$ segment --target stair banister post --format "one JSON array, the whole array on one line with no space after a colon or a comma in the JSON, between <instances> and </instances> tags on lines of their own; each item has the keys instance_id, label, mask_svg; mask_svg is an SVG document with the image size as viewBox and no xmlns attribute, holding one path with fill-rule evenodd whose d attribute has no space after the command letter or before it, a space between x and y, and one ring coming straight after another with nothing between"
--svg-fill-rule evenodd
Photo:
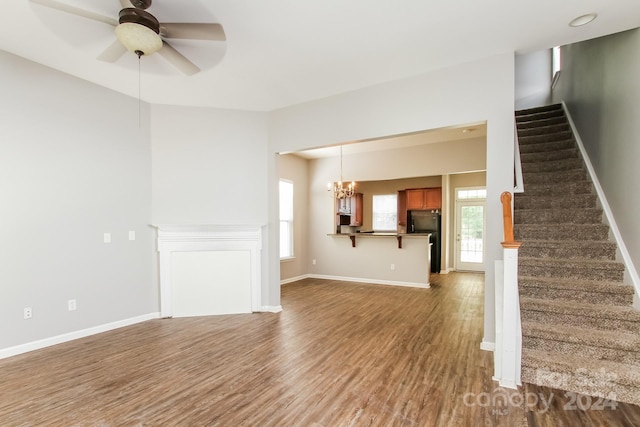
<instances>
[{"instance_id":1,"label":"stair banister post","mask_svg":"<svg viewBox=\"0 0 640 427\"><path fill-rule=\"evenodd\" d=\"M501 326L501 344L499 348L501 355L495 359L501 365L495 369L500 386L511 388L516 388L520 385L521 355L521 327L518 290L518 250L521 244L514 239L512 212L512 196L510 192L502 192L501 199L503 210L504 241L502 243L504 264L502 302L500 309L496 314L502 319Z\"/></svg>"}]
</instances>

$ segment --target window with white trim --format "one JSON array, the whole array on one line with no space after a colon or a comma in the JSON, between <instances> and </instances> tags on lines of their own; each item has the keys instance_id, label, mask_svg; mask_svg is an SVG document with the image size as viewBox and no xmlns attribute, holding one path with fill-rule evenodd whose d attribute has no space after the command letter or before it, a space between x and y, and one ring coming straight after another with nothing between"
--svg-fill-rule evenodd
<instances>
[{"instance_id":1,"label":"window with white trim","mask_svg":"<svg viewBox=\"0 0 640 427\"><path fill-rule=\"evenodd\" d=\"M389 194L385 195L372 195L372 227L374 231L397 231L397 194Z\"/></svg>"},{"instance_id":2,"label":"window with white trim","mask_svg":"<svg viewBox=\"0 0 640 427\"><path fill-rule=\"evenodd\" d=\"M294 255L293 249L294 228L293 205L293 182L285 180L279 180L279 214L280 224L280 259L292 258Z\"/></svg>"}]
</instances>

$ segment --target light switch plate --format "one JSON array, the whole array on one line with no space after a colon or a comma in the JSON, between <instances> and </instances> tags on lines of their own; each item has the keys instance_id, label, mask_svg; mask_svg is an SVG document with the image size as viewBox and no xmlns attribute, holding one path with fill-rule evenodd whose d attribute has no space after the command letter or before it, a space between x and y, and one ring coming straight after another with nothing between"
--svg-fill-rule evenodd
<instances>
[{"instance_id":1,"label":"light switch plate","mask_svg":"<svg viewBox=\"0 0 640 427\"><path fill-rule=\"evenodd\" d=\"M135 231L129 231L128 233L128 237L130 241L134 241L136 239L136 235Z\"/></svg>"},{"instance_id":2,"label":"light switch plate","mask_svg":"<svg viewBox=\"0 0 640 427\"><path fill-rule=\"evenodd\" d=\"M104 243L111 243L111 233L104 233Z\"/></svg>"}]
</instances>

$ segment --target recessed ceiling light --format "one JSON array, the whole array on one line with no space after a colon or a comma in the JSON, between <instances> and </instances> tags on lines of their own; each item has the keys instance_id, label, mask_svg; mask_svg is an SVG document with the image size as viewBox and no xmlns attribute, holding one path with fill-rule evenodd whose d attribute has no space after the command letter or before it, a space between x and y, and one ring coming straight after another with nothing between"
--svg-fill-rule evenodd
<instances>
[{"instance_id":1,"label":"recessed ceiling light","mask_svg":"<svg viewBox=\"0 0 640 427\"><path fill-rule=\"evenodd\" d=\"M574 20L570 21L569 26L573 27L577 27L585 25L591 22L596 19L597 15L597 13L589 13L591 14L586 14L573 19Z\"/></svg>"}]
</instances>

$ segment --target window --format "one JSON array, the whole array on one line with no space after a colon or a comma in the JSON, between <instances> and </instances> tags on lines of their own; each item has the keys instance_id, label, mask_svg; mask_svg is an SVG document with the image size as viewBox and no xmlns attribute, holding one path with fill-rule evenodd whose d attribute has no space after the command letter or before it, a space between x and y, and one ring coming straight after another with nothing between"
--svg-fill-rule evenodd
<instances>
[{"instance_id":1,"label":"window","mask_svg":"<svg viewBox=\"0 0 640 427\"><path fill-rule=\"evenodd\" d=\"M293 249L293 183L285 180L279 180L279 207L280 229L280 259L291 258L294 256Z\"/></svg>"},{"instance_id":2,"label":"window","mask_svg":"<svg viewBox=\"0 0 640 427\"><path fill-rule=\"evenodd\" d=\"M557 46L552 49L552 88L554 88L558 81L560 75L561 69L561 50L560 46Z\"/></svg>"},{"instance_id":3,"label":"window","mask_svg":"<svg viewBox=\"0 0 640 427\"><path fill-rule=\"evenodd\" d=\"M373 195L372 203L373 207L372 220L373 231L393 231L397 230L397 194L392 194L390 195Z\"/></svg>"},{"instance_id":4,"label":"window","mask_svg":"<svg viewBox=\"0 0 640 427\"><path fill-rule=\"evenodd\" d=\"M486 189L464 189L462 190L457 190L457 199L486 199Z\"/></svg>"}]
</instances>

